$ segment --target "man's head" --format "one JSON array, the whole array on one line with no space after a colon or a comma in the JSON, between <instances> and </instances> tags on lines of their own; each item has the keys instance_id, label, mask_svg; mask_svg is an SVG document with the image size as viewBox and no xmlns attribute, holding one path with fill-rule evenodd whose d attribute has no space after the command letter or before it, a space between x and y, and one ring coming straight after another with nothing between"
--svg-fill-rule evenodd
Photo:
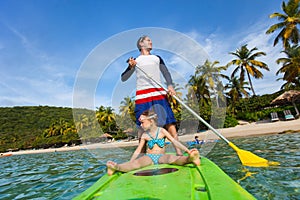
<instances>
[{"instance_id":1,"label":"man's head","mask_svg":"<svg viewBox=\"0 0 300 200\"><path fill-rule=\"evenodd\" d=\"M146 35L143 36L142 36L138 39L137 43L137 47L139 50L140 52L143 49L152 50L152 42L150 38Z\"/></svg>"}]
</instances>

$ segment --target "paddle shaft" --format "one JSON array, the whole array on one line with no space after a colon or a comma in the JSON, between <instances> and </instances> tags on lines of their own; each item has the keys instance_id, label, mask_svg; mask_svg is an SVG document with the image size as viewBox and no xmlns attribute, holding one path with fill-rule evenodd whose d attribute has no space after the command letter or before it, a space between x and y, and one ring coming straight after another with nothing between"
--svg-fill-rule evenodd
<instances>
[{"instance_id":1,"label":"paddle shaft","mask_svg":"<svg viewBox=\"0 0 300 200\"><path fill-rule=\"evenodd\" d=\"M174 98L183 106L192 114L204 124L218 136L222 139L228 144L231 142L228 140L222 135L214 128L202 118L193 110L188 106L180 99L175 95L171 96ZM153 78L149 76L146 72L137 65L135 67L143 73L148 78L154 82L159 86L165 90L167 93L168 91L168 89L166 88L160 83Z\"/></svg>"}]
</instances>

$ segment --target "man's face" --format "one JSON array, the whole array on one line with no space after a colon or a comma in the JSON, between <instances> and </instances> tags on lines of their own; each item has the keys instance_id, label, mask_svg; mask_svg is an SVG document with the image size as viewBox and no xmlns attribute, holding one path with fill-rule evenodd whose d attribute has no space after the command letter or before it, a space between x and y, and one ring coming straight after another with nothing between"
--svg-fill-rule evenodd
<instances>
[{"instance_id":1,"label":"man's face","mask_svg":"<svg viewBox=\"0 0 300 200\"><path fill-rule=\"evenodd\" d=\"M148 37L146 37L142 42L141 48L142 47L144 49L152 50L152 42L150 38Z\"/></svg>"}]
</instances>

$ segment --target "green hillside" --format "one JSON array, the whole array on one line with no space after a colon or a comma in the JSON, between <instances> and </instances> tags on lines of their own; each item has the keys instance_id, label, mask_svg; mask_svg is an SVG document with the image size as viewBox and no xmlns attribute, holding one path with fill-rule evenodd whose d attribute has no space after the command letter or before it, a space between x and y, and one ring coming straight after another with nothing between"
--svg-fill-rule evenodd
<instances>
[{"instance_id":1,"label":"green hillside","mask_svg":"<svg viewBox=\"0 0 300 200\"><path fill-rule=\"evenodd\" d=\"M75 128L73 120L72 109L70 108L57 107L41 106L27 106L25 107L8 107L0 108L0 152L11 150L34 148L48 147L56 144L57 145L62 144L63 139L63 135L57 135L57 137L48 137L45 133L50 127L58 123L58 122L62 122L67 125ZM74 133L68 133L69 140L65 140L64 143L70 143L75 142L79 139L78 134L73 132ZM72 134L72 137L69 135Z\"/></svg>"}]
</instances>

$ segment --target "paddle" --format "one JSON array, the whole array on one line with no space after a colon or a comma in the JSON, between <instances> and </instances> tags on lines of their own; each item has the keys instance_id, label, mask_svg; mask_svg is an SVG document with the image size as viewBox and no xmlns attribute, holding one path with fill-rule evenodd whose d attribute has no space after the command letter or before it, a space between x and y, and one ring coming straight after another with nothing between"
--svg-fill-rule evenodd
<instances>
[{"instance_id":1,"label":"paddle","mask_svg":"<svg viewBox=\"0 0 300 200\"><path fill-rule=\"evenodd\" d=\"M223 140L232 148L236 151L242 164L245 166L256 167L265 167L273 165L280 165L280 163L279 162L275 162L269 161L254 154L248 151L240 149L222 135L208 123L203 119L195 112L190 108L181 100L176 96L174 94L173 97L174 98L192 114L204 124L218 136ZM151 77L143 70L137 65L135 67L141 71L144 74L151 80L166 91L168 92L168 90L161 84L157 81Z\"/></svg>"}]
</instances>

